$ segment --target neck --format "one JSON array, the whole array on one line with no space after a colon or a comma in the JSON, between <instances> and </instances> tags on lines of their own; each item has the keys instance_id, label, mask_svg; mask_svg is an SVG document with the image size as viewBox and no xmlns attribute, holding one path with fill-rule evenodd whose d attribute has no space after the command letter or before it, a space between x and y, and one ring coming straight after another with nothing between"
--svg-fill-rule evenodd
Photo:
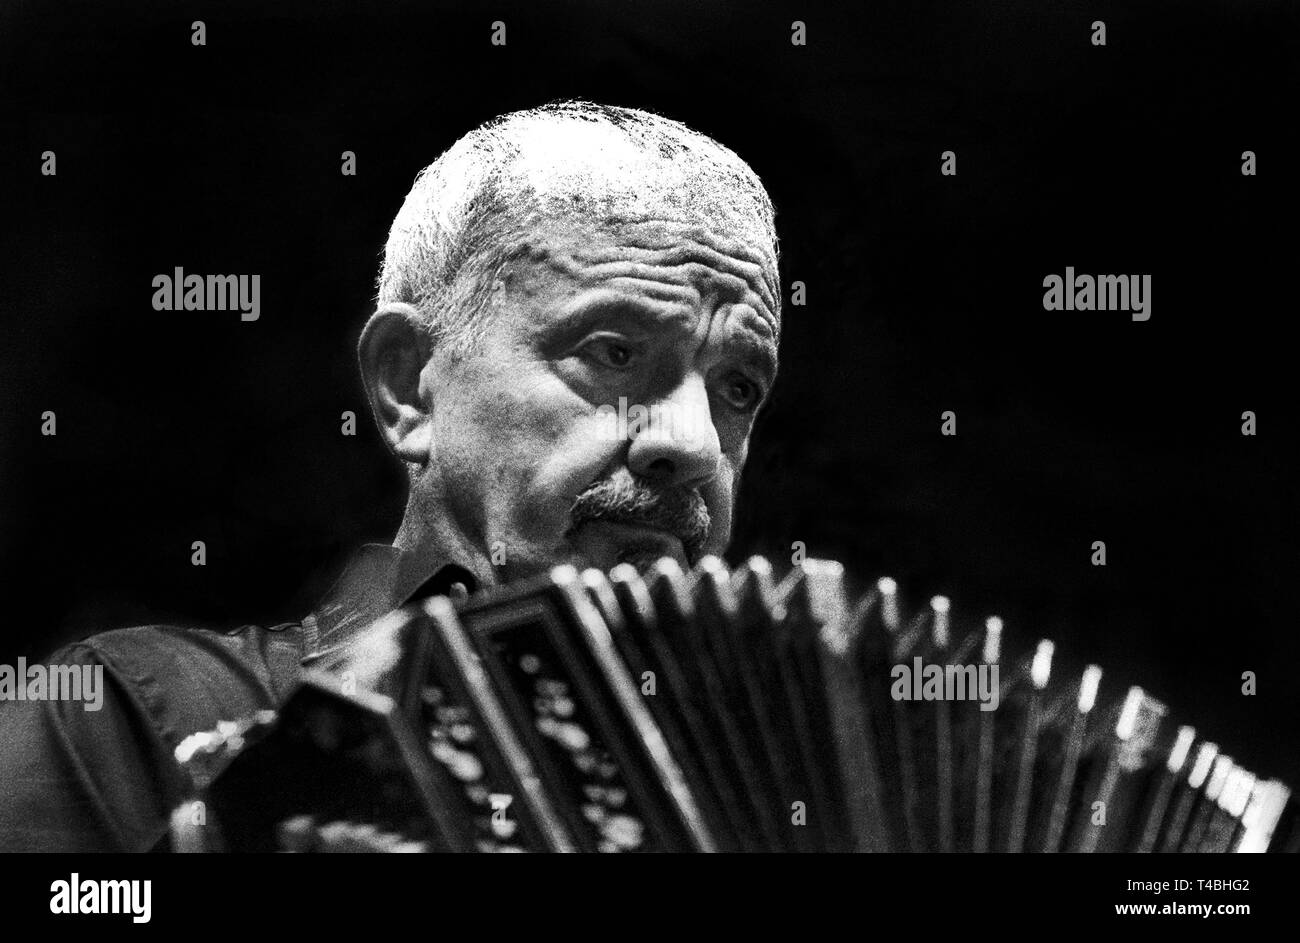
<instances>
[{"instance_id":1,"label":"neck","mask_svg":"<svg viewBox=\"0 0 1300 943\"><path fill-rule=\"evenodd\" d=\"M499 584L499 574L485 550L467 538L463 531L456 526L453 516L423 508L412 495L408 500L401 524L392 544L406 555L408 565L431 571L441 564L455 563L468 569L478 582L480 589Z\"/></svg>"}]
</instances>

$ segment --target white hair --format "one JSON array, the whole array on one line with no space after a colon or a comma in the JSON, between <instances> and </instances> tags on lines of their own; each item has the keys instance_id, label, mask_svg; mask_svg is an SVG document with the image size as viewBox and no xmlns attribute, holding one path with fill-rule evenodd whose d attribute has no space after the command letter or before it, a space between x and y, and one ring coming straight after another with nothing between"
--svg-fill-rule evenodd
<instances>
[{"instance_id":1,"label":"white hair","mask_svg":"<svg viewBox=\"0 0 1300 943\"><path fill-rule=\"evenodd\" d=\"M562 101L498 117L465 135L419 174L391 226L378 283L377 303L407 302L421 312L433 341L467 349L476 341L495 277L514 247L542 222L557 219L596 223L633 221L667 215L701 223L752 246L764 255L769 279L775 279L779 254L772 202L754 171L730 149L680 123L648 112L581 101ZM779 315L780 287L773 281L769 286Z\"/></svg>"}]
</instances>

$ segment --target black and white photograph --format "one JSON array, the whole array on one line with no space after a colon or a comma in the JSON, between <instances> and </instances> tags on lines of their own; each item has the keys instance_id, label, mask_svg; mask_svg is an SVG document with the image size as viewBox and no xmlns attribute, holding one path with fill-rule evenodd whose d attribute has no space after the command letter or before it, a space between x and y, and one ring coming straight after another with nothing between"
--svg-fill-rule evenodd
<instances>
[{"instance_id":1,"label":"black and white photograph","mask_svg":"<svg viewBox=\"0 0 1300 943\"><path fill-rule=\"evenodd\" d=\"M1182 867L1185 853L1300 852L1300 731L1294 290L1300 12L1289 2L1038 3L412 2L135 2L120 5L15 3L0 10L0 226L4 340L0 354L0 853L64 853L48 893L10 909L150 922L147 881L112 883L102 853L676 852L929 855L1111 853L1107 882L1077 898L1114 925L1144 913L1241 925L1262 908L1238 866ZM1032 871L1003 856L965 872Z\"/></svg>"}]
</instances>

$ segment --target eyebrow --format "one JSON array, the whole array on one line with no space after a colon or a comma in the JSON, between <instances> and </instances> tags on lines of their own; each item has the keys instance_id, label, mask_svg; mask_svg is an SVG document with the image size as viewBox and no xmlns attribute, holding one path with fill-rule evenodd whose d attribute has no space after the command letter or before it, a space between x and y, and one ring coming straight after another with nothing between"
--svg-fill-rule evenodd
<instances>
[{"instance_id":1,"label":"eyebrow","mask_svg":"<svg viewBox=\"0 0 1300 943\"><path fill-rule=\"evenodd\" d=\"M603 318L627 317L642 323L677 326L685 331L690 330L696 316L680 302L661 298L649 299L607 289L585 292L564 307L560 315L546 326L547 333L567 333L584 327Z\"/></svg>"},{"instance_id":2,"label":"eyebrow","mask_svg":"<svg viewBox=\"0 0 1300 943\"><path fill-rule=\"evenodd\" d=\"M775 345L771 340L763 338L750 329L739 334L733 334L728 339L728 344L742 348L745 355L742 359L760 371L769 387L774 383L778 372L778 357Z\"/></svg>"},{"instance_id":3,"label":"eyebrow","mask_svg":"<svg viewBox=\"0 0 1300 943\"><path fill-rule=\"evenodd\" d=\"M647 298L607 289L599 289L583 294L566 306L562 314L543 329L548 333L561 336L577 332L604 318L625 317L643 324L670 325L680 328L685 333L693 329L697 316L680 302ZM779 363L772 325L756 312L737 319L741 330L732 329L724 333L724 344L730 348L740 347L745 355L741 359L762 372L769 385L775 380Z\"/></svg>"}]
</instances>

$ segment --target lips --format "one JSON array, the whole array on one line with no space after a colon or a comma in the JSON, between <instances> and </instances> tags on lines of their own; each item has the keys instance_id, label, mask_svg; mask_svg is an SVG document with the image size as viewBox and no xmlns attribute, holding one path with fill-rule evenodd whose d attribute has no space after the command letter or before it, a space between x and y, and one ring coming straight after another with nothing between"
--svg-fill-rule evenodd
<instances>
[{"instance_id":1,"label":"lips","mask_svg":"<svg viewBox=\"0 0 1300 943\"><path fill-rule=\"evenodd\" d=\"M643 525L605 520L595 520L584 523L570 533L570 539L592 564L607 569L621 563L629 563L641 569L664 557L671 557L683 565L689 565L685 544L679 536L662 529Z\"/></svg>"},{"instance_id":2,"label":"lips","mask_svg":"<svg viewBox=\"0 0 1300 943\"><path fill-rule=\"evenodd\" d=\"M630 544L651 544L674 548L684 553L686 544L681 536L664 529L635 522L614 520L589 521L590 525L606 527Z\"/></svg>"}]
</instances>

